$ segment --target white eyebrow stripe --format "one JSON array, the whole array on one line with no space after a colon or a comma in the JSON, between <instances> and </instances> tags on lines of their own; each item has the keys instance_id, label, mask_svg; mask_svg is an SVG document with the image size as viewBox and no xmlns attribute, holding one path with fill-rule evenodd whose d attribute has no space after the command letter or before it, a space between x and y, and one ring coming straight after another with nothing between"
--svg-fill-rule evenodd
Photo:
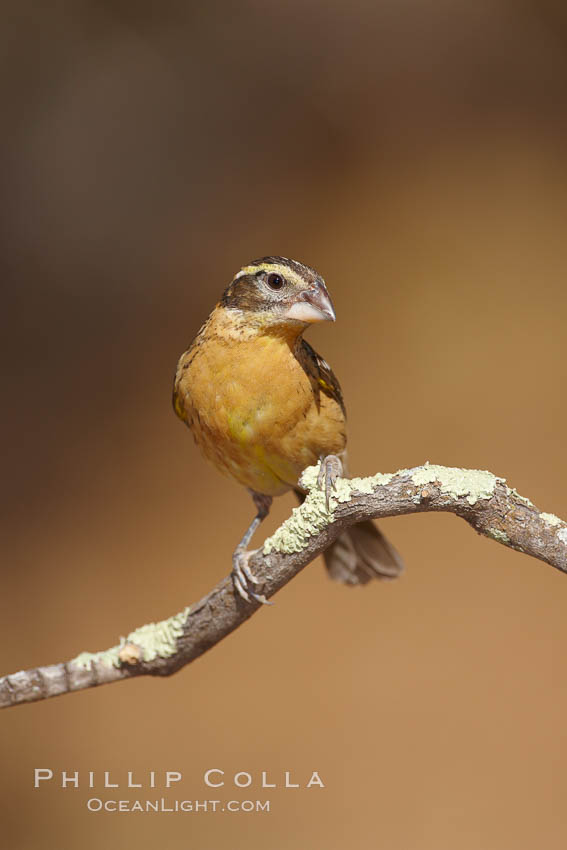
<instances>
[{"instance_id":1,"label":"white eyebrow stripe","mask_svg":"<svg viewBox=\"0 0 567 850\"><path fill-rule=\"evenodd\" d=\"M294 269L289 267L282 263L263 263L256 265L251 265L243 267L236 275L234 281L244 275L257 273L261 271L270 272L276 272L284 276L287 276L303 282L303 280L299 272Z\"/></svg>"}]
</instances>

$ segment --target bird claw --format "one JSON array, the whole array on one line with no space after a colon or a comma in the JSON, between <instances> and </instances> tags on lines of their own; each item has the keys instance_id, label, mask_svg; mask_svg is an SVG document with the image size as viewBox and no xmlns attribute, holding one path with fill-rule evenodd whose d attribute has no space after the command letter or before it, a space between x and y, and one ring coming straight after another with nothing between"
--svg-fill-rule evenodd
<instances>
[{"instance_id":1,"label":"bird claw","mask_svg":"<svg viewBox=\"0 0 567 850\"><path fill-rule=\"evenodd\" d=\"M260 585L263 583L252 572L248 564L248 560L255 551L236 551L233 556L233 565L232 576L234 585L237 592L245 601L250 602L254 600L262 604L273 605L263 594L254 592L250 589L249 585Z\"/></svg>"},{"instance_id":2,"label":"bird claw","mask_svg":"<svg viewBox=\"0 0 567 850\"><path fill-rule=\"evenodd\" d=\"M337 479L342 476L343 470L342 463L339 457L335 455L329 455L321 459L317 482L319 490L324 488L326 507L329 511L331 493L335 486Z\"/></svg>"},{"instance_id":3,"label":"bird claw","mask_svg":"<svg viewBox=\"0 0 567 850\"><path fill-rule=\"evenodd\" d=\"M242 570L248 581L254 584L260 584L262 583L252 572L248 564L248 559L243 559Z\"/></svg>"}]
</instances>

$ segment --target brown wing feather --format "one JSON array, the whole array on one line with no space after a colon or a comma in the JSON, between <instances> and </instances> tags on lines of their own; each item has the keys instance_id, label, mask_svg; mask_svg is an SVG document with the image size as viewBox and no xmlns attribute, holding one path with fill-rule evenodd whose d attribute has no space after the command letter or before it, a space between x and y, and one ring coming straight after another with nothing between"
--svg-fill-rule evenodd
<instances>
[{"instance_id":1,"label":"brown wing feather","mask_svg":"<svg viewBox=\"0 0 567 850\"><path fill-rule=\"evenodd\" d=\"M339 382L328 363L302 338L300 345L298 358L304 370L310 379L316 392L316 397L321 392L337 402L346 418L346 410Z\"/></svg>"}]
</instances>

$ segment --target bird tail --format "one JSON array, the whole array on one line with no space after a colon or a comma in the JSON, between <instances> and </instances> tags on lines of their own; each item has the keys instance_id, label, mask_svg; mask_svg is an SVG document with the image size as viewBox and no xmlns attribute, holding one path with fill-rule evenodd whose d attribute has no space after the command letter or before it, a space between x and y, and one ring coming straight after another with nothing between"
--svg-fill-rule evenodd
<instances>
[{"instance_id":1,"label":"bird tail","mask_svg":"<svg viewBox=\"0 0 567 850\"><path fill-rule=\"evenodd\" d=\"M330 577L334 580L351 586L367 584L371 579L392 579L398 577L405 567L400 555L378 528L372 520L364 520L346 529L323 553L325 564ZM301 503L304 499L304 494L297 490L296 495Z\"/></svg>"}]
</instances>

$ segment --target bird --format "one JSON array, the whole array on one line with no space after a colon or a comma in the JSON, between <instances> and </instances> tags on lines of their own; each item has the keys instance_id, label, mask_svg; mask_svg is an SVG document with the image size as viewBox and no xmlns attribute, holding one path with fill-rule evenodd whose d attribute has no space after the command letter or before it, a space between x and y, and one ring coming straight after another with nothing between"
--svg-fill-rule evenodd
<instances>
[{"instance_id":1,"label":"bird","mask_svg":"<svg viewBox=\"0 0 567 850\"><path fill-rule=\"evenodd\" d=\"M335 311L324 280L311 266L280 256L267 256L245 264L235 275L188 349L179 358L174 380L173 401L174 412L189 428L198 447L217 470L248 488L257 512L232 555L232 577L237 594L246 602L269 602L258 590L259 582L248 565L250 539L269 512L273 498L293 490L301 502L306 497L299 480L303 470L320 462L318 484L325 490L327 502L338 477L347 474L346 429L346 409L340 384L329 365L302 336L310 324L336 320ZM364 585L373 578L394 578L404 569L400 555L371 520L364 520L344 530L323 554L330 577L347 585Z\"/></svg>"}]
</instances>

